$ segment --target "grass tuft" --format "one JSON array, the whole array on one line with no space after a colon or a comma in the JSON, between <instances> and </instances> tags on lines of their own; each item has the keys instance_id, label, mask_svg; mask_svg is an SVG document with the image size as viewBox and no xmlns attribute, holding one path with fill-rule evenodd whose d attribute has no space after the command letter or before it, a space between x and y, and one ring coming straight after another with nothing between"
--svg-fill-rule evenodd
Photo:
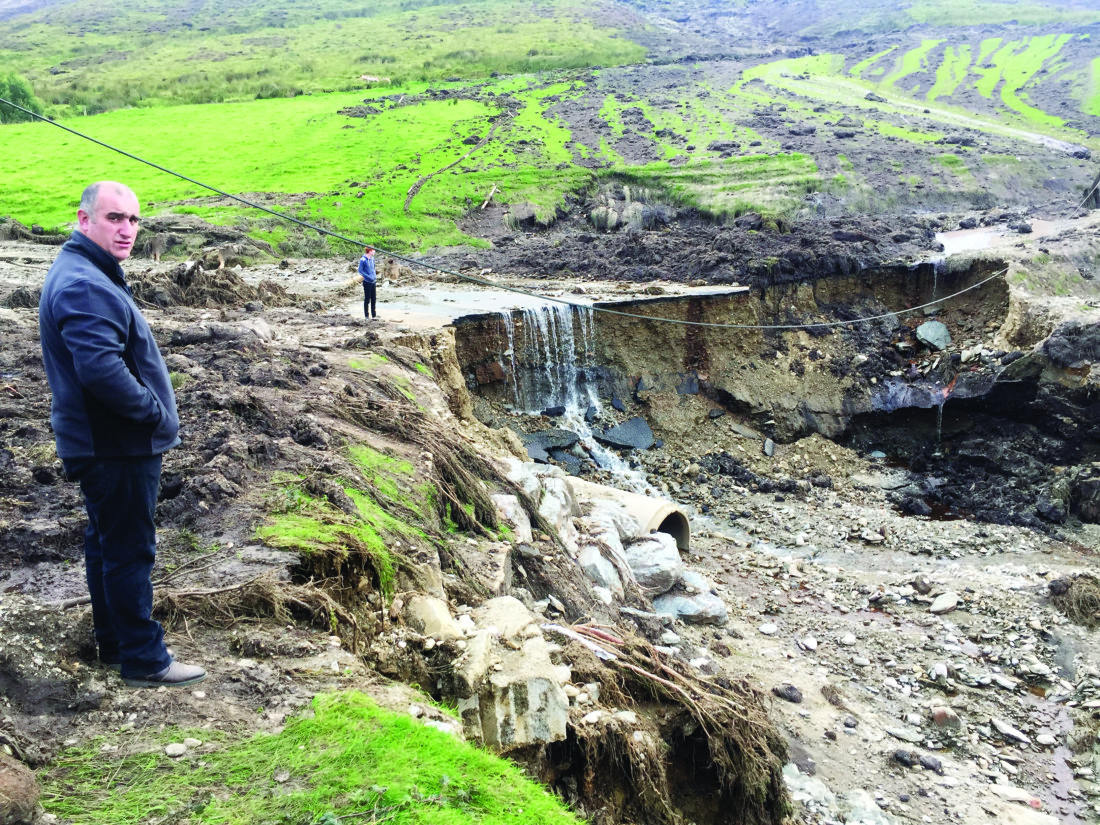
<instances>
[{"instance_id":1,"label":"grass tuft","mask_svg":"<svg viewBox=\"0 0 1100 825\"><path fill-rule=\"evenodd\" d=\"M214 749L171 761L162 754L162 743L180 739L188 733L167 731L160 735L153 751L115 757L106 770L100 740L62 754L48 772L40 776L45 792L43 803L46 810L74 825L108 822L123 825L186 819L192 823L248 825L255 823L311 824L346 816L351 821L384 821L397 825L523 825L534 822L561 825L579 822L559 800L525 777L517 766L404 715L383 710L364 694L349 692L315 696L311 712L289 722L282 732L233 742L215 734ZM211 731L193 732L201 740L211 740Z\"/></svg>"}]
</instances>

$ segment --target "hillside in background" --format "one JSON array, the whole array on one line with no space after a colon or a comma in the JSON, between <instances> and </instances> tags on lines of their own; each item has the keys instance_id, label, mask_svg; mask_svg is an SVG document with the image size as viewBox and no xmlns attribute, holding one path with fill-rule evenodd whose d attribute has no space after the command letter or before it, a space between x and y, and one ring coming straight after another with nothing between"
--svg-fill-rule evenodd
<instances>
[{"instance_id":1,"label":"hillside in background","mask_svg":"<svg viewBox=\"0 0 1100 825\"><path fill-rule=\"evenodd\" d=\"M50 114L71 127L234 193L261 193L274 205L401 250L480 243L493 234L469 221L490 198L507 209L505 228L544 227L581 209L591 222L592 197L606 183L628 183L664 212L723 220L753 211L779 220L926 210L955 212L1001 206L1058 214L1074 209L1095 173L1090 154L1100 146L1100 12L1085 3L935 2L918 3L734 2L513 3L507 0L462 3L374 2L155 2L122 12L82 0L68 3L0 3L0 69L26 77ZM9 216L53 228L71 220L74 178L123 177L133 181L155 209L194 212L215 223L241 224L255 237L290 250L294 234L274 221L40 123L5 127L0 200Z\"/></svg>"}]
</instances>

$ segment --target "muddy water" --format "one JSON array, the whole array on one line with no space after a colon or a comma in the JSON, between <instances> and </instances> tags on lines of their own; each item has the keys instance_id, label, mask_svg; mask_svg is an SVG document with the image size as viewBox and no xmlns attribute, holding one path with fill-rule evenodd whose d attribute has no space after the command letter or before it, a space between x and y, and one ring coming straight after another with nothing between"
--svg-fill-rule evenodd
<instances>
[{"instance_id":1,"label":"muddy water","mask_svg":"<svg viewBox=\"0 0 1100 825\"><path fill-rule=\"evenodd\" d=\"M971 229L954 231L936 234L936 240L944 245L944 254L948 256L962 252L985 249L996 245L1005 233L1001 228L982 227Z\"/></svg>"},{"instance_id":2,"label":"muddy water","mask_svg":"<svg viewBox=\"0 0 1100 825\"><path fill-rule=\"evenodd\" d=\"M992 248L1011 242L1015 243L1023 239L1035 240L1051 234L1058 230L1055 222L1040 220L1031 220L1032 233L1024 235L998 227L979 227L972 229L950 231L936 234L936 240L943 244L946 257L968 251L975 251Z\"/></svg>"}]
</instances>

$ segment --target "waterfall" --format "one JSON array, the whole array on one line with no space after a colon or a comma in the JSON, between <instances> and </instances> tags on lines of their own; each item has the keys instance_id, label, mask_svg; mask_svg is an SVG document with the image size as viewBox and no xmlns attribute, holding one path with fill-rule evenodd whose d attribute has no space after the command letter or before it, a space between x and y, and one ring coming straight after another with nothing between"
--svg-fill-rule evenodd
<instances>
[{"instance_id":1,"label":"waterfall","mask_svg":"<svg viewBox=\"0 0 1100 825\"><path fill-rule=\"evenodd\" d=\"M565 408L556 425L579 435L582 447L600 467L619 473L627 473L627 465L618 455L595 441L590 423L602 410L598 392L594 311L588 307L559 304L501 313L505 333L502 337L508 348L500 353L502 369L512 376L512 402L515 409L534 416L549 408Z\"/></svg>"},{"instance_id":2,"label":"waterfall","mask_svg":"<svg viewBox=\"0 0 1100 825\"><path fill-rule=\"evenodd\" d=\"M567 415L578 412L582 418L589 406L600 407L595 384L595 352L593 312L590 308L558 304L521 310L517 332L514 315L503 313L508 345L512 352L511 367L514 407L532 415L551 407L564 406Z\"/></svg>"}]
</instances>

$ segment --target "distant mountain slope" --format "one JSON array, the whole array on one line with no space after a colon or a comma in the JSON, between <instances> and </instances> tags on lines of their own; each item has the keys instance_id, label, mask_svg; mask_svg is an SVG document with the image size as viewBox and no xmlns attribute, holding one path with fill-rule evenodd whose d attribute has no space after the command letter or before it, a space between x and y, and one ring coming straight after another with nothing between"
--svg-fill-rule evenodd
<instances>
[{"instance_id":1,"label":"distant mountain slope","mask_svg":"<svg viewBox=\"0 0 1100 825\"><path fill-rule=\"evenodd\" d=\"M16 71L30 81L39 97L57 113L92 113L132 106L219 102L362 89L378 85L396 87L408 82L477 77L595 65L615 65L644 59L646 50L623 36L627 26L641 26L640 20L616 5L558 0L536 4L514 0L470 0L462 4L406 0L306 0L292 5L272 0L153 0L131 8L79 0L38 9L0 21L0 70Z\"/></svg>"}]
</instances>

